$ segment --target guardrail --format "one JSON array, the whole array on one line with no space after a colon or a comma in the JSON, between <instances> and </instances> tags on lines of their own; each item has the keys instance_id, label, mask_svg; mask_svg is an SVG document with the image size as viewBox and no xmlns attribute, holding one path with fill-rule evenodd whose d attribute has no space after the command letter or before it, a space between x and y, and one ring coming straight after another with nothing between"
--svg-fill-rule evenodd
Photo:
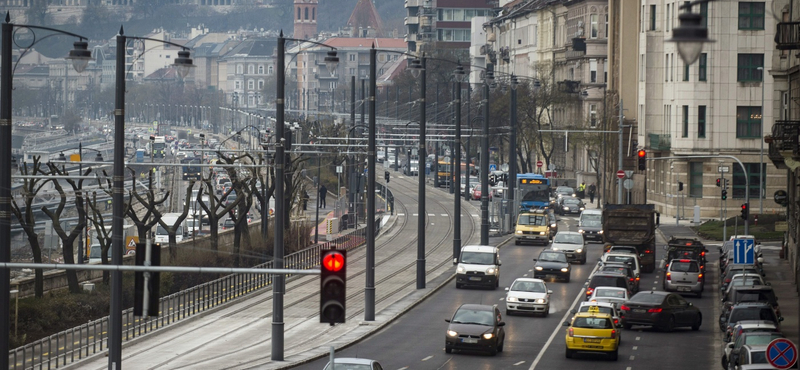
<instances>
[{"instance_id":1,"label":"guardrail","mask_svg":"<svg viewBox=\"0 0 800 370\"><path fill-rule=\"evenodd\" d=\"M123 311L123 342L132 340L159 328L164 327L197 314L217 307L232 300L268 287L272 284L272 276L261 274L232 274L162 298L159 302L160 313L159 317L148 320L134 316L132 307ZM109 316L47 337L10 351L10 369L48 369L62 367L104 351L108 346L108 336ZM348 250L359 247L366 242L366 228L361 228L333 240L318 244L288 255L284 259L285 269L309 269L319 265L319 254L321 249L331 247ZM253 268L273 268L273 262L269 261ZM376 234L380 231L381 223L379 218L375 220ZM294 275L286 275L288 280Z\"/></svg>"}]
</instances>

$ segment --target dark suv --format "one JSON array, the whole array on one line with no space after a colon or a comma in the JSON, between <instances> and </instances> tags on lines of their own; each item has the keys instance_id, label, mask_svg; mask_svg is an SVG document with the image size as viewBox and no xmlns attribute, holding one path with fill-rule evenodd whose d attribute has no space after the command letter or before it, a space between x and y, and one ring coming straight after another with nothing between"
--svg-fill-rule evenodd
<instances>
[{"instance_id":1,"label":"dark suv","mask_svg":"<svg viewBox=\"0 0 800 370\"><path fill-rule=\"evenodd\" d=\"M767 303L771 305L779 317L781 316L779 305L777 301L778 299L772 286L760 285L753 286L733 286L722 299L722 315L727 316L733 306L742 303L751 303L755 302L762 303Z\"/></svg>"},{"instance_id":2,"label":"dark suv","mask_svg":"<svg viewBox=\"0 0 800 370\"><path fill-rule=\"evenodd\" d=\"M588 300L591 296L597 286L615 287L627 289L630 297L630 290L627 277L621 273L609 272L602 272L598 271L593 274L586 286L586 299Z\"/></svg>"},{"instance_id":3,"label":"dark suv","mask_svg":"<svg viewBox=\"0 0 800 370\"><path fill-rule=\"evenodd\" d=\"M689 259L697 261L702 272L705 273L706 258L705 257L708 251L701 242L695 239L683 238L671 238L668 243L664 248L667 252L665 259L665 269L669 268L669 262L675 259Z\"/></svg>"},{"instance_id":4,"label":"dark suv","mask_svg":"<svg viewBox=\"0 0 800 370\"><path fill-rule=\"evenodd\" d=\"M760 320L773 322L780 331L780 323L784 319L777 315L771 305L767 303L741 303L732 307L728 316L721 316L719 322L720 330L724 331L724 340L728 342L733 332L734 327L739 321L748 320Z\"/></svg>"}]
</instances>

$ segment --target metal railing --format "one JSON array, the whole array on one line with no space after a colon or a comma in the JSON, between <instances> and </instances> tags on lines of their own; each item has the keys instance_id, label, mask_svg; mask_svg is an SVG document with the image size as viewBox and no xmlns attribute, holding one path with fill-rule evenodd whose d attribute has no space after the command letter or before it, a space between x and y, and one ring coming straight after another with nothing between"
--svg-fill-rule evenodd
<instances>
[{"instance_id":1,"label":"metal railing","mask_svg":"<svg viewBox=\"0 0 800 370\"><path fill-rule=\"evenodd\" d=\"M793 50L800 49L800 22L779 22L776 27L776 32L774 40L776 44L776 48L779 50Z\"/></svg>"},{"instance_id":2,"label":"metal railing","mask_svg":"<svg viewBox=\"0 0 800 370\"><path fill-rule=\"evenodd\" d=\"M159 302L160 311L158 318L146 319L134 316L132 307L123 311L122 318L124 325L123 342L131 340L199 313L218 307L235 299L268 287L272 284L272 276L261 274L232 274L161 298ZM47 369L63 367L81 359L95 355L107 348L109 317L105 317L36 341L10 351L10 369ZM319 254L321 249L333 248L351 250L366 243L366 228L361 228L330 241L324 242L285 256L285 269L310 269L319 265ZM381 229L381 221L378 217L374 222L377 236ZM272 268L272 260L253 268ZM287 282L294 276L287 274Z\"/></svg>"}]
</instances>

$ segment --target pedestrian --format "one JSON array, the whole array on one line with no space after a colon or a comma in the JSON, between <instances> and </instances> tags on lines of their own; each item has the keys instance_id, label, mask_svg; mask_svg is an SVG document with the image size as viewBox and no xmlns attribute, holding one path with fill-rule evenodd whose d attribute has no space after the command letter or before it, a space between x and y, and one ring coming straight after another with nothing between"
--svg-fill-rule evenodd
<instances>
[{"instance_id":1,"label":"pedestrian","mask_svg":"<svg viewBox=\"0 0 800 370\"><path fill-rule=\"evenodd\" d=\"M108 210L112 203L112 200L110 199L108 199L106 203L105 210Z\"/></svg>"},{"instance_id":2,"label":"pedestrian","mask_svg":"<svg viewBox=\"0 0 800 370\"><path fill-rule=\"evenodd\" d=\"M589 190L590 203L593 203L596 191L596 187L595 183L593 183L589 186Z\"/></svg>"},{"instance_id":3,"label":"pedestrian","mask_svg":"<svg viewBox=\"0 0 800 370\"><path fill-rule=\"evenodd\" d=\"M323 210L326 206L326 201L327 189L324 184L320 187L318 196L319 198L318 204L318 208L323 208Z\"/></svg>"},{"instance_id":4,"label":"pedestrian","mask_svg":"<svg viewBox=\"0 0 800 370\"><path fill-rule=\"evenodd\" d=\"M302 208L305 212L307 209L307 204L309 199L309 195L308 193L304 188L302 196Z\"/></svg>"}]
</instances>

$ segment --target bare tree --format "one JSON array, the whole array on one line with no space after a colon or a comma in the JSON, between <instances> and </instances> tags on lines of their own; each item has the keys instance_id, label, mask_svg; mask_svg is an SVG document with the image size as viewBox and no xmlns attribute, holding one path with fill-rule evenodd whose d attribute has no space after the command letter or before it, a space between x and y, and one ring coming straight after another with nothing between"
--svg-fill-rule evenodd
<instances>
[{"instance_id":1,"label":"bare tree","mask_svg":"<svg viewBox=\"0 0 800 370\"><path fill-rule=\"evenodd\" d=\"M176 249L177 245L177 231L180 229L183 222L187 217L192 199L191 198L192 189L195 183L193 180L187 188L185 197L183 210L176 220L173 225L167 225L160 216L157 221L167 232L168 236L169 250L170 256L173 260L177 257L177 253Z\"/></svg>"},{"instance_id":2,"label":"bare tree","mask_svg":"<svg viewBox=\"0 0 800 370\"><path fill-rule=\"evenodd\" d=\"M12 211L19 222L26 235L31 248L33 258L35 263L43 263L43 258L38 235L35 230L36 219L33 213L33 203L37 195L50 180L41 178L23 178L23 185L21 190L23 198L23 209L17 202L16 196L12 198ZM50 174L42 170L42 164L39 156L35 156L31 168L24 162L20 168L22 175L43 176ZM35 274L34 289L35 297L39 298L43 297L43 269L36 269Z\"/></svg>"}]
</instances>

